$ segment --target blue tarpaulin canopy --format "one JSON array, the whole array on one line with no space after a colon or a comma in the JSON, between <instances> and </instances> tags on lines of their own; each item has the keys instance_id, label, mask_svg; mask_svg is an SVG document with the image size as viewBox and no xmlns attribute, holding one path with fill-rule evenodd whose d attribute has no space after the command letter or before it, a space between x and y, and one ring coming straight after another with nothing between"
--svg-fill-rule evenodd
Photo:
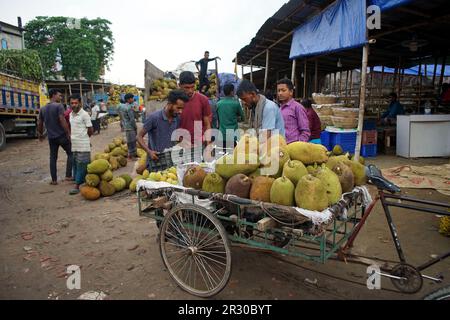
<instances>
[{"instance_id":1,"label":"blue tarpaulin canopy","mask_svg":"<svg viewBox=\"0 0 450 320\"><path fill-rule=\"evenodd\" d=\"M419 71L419 66L415 66L404 70L405 71L405 75L412 75L417 76ZM427 71L426 76L431 77L433 77L434 69L434 65L427 65ZM450 66L446 65L445 67L444 74L445 77L450 77ZM385 73L394 73L396 69L392 68L385 67L384 70ZM438 65L436 69L436 76L440 76L441 74L442 66ZM382 72L382 68L381 66L377 66L373 68L375 72ZM421 74L425 76L425 67L426 66L422 65Z\"/></svg>"},{"instance_id":2,"label":"blue tarpaulin canopy","mask_svg":"<svg viewBox=\"0 0 450 320\"><path fill-rule=\"evenodd\" d=\"M369 0L366 4L366 0L337 0L325 10L307 22L296 29L293 35L290 54L290 59L334 52L363 46L367 42L366 33L366 5L378 5L382 12L407 3L411 0Z\"/></svg>"}]
</instances>

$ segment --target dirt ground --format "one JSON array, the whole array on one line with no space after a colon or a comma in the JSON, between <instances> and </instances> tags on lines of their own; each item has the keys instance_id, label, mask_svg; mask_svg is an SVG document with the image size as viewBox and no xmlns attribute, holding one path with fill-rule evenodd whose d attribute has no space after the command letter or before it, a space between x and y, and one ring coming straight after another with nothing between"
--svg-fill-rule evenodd
<instances>
[{"instance_id":1,"label":"dirt ground","mask_svg":"<svg viewBox=\"0 0 450 320\"><path fill-rule=\"evenodd\" d=\"M136 196L126 193L94 202L87 202L80 197L67 195L73 185L63 182L58 186L49 186L49 143L23 138L10 138L6 150L0 153L0 299L76 299L83 293L90 291L104 292L108 299L177 299L186 300L197 299L181 291L171 279L162 262L156 241L157 231L155 223L147 218L139 217ZM428 293L450 283L450 259L426 271L426 275L435 276L440 273L446 278L442 284L433 284L425 279L423 290L416 295L405 295L396 291L388 278L382 278L382 290L368 290L366 286L366 266L330 260L324 265L285 257L239 248L233 248L233 267L231 280L226 288L215 299L243 300L292 299L419 299ZM405 210L396 210L393 215L407 259L412 265L417 265L434 255L450 250L450 238L445 238L437 232L439 220L434 214L423 214ZM353 252L361 255L395 260L395 252L383 212L379 203L357 240ZM448 163L449 159L432 159L410 160L389 156L379 156L376 160L368 160L382 168L404 164L425 165ZM120 133L119 125L114 124L100 135L92 138L93 152L101 152L108 143ZM70 265L81 266L81 290L68 290L66 284L66 268ZM450 198L432 190L404 190L404 194L449 203ZM61 149L58 162L58 175L62 179L64 174L66 155ZM133 165L125 167L119 173L131 173Z\"/></svg>"}]
</instances>

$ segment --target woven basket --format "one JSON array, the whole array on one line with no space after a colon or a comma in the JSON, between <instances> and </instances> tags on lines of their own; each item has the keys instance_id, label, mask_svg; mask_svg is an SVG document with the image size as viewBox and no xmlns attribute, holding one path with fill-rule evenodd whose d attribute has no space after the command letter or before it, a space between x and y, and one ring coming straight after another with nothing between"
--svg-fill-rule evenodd
<instances>
[{"instance_id":1,"label":"woven basket","mask_svg":"<svg viewBox=\"0 0 450 320\"><path fill-rule=\"evenodd\" d=\"M347 129L353 129L357 127L358 125L358 118L351 118L341 117L331 116L331 120L332 120L334 126L338 128Z\"/></svg>"},{"instance_id":2,"label":"woven basket","mask_svg":"<svg viewBox=\"0 0 450 320\"><path fill-rule=\"evenodd\" d=\"M320 120L322 125L330 126L334 125L333 124L331 117L332 118L331 116L323 115L319 115Z\"/></svg>"},{"instance_id":3,"label":"woven basket","mask_svg":"<svg viewBox=\"0 0 450 320\"><path fill-rule=\"evenodd\" d=\"M357 108L332 108L333 116L337 117L348 118L358 118L359 114L359 109Z\"/></svg>"},{"instance_id":4,"label":"woven basket","mask_svg":"<svg viewBox=\"0 0 450 320\"><path fill-rule=\"evenodd\" d=\"M337 102L338 98L337 96L330 95L326 95L314 93L312 96L312 97L316 104L334 104Z\"/></svg>"},{"instance_id":5,"label":"woven basket","mask_svg":"<svg viewBox=\"0 0 450 320\"><path fill-rule=\"evenodd\" d=\"M318 115L325 116L329 116L333 115L333 112L331 106L327 105L318 105L314 104L313 106L312 104L313 109L315 110Z\"/></svg>"}]
</instances>

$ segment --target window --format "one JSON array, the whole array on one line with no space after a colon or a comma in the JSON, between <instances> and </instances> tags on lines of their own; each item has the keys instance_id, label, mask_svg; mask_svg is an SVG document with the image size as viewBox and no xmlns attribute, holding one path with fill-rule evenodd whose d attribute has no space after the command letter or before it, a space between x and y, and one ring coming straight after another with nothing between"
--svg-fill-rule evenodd
<instances>
[{"instance_id":1,"label":"window","mask_svg":"<svg viewBox=\"0 0 450 320\"><path fill-rule=\"evenodd\" d=\"M8 44L6 39L2 39L1 42L1 49L8 49Z\"/></svg>"}]
</instances>

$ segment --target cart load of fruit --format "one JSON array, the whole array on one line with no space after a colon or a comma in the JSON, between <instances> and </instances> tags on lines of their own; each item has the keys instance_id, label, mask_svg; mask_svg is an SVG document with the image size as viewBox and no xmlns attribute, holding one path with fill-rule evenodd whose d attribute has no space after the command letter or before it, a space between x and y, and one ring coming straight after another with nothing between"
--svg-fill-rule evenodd
<instances>
[{"instance_id":1,"label":"cart load of fruit","mask_svg":"<svg viewBox=\"0 0 450 320\"><path fill-rule=\"evenodd\" d=\"M105 148L103 152L97 154L93 157L92 161L99 160L103 159L110 163L112 172L122 167L126 167L128 162L127 158L128 154L128 148L124 138L122 137L117 137L110 142Z\"/></svg>"},{"instance_id":2,"label":"cart load of fruit","mask_svg":"<svg viewBox=\"0 0 450 320\"><path fill-rule=\"evenodd\" d=\"M177 84L176 80L170 79L158 79L153 81L150 94L148 100L165 100L168 96L169 94L172 90L177 88Z\"/></svg>"},{"instance_id":3,"label":"cart load of fruit","mask_svg":"<svg viewBox=\"0 0 450 320\"><path fill-rule=\"evenodd\" d=\"M217 160L214 173L206 173L200 166L187 171L183 179L183 186L212 193L225 193L253 200L288 206L292 206L313 211L322 211L338 202L341 198L343 193L351 192L355 186L365 185L367 181L364 165L351 159L349 154L338 156L327 151L325 147L320 145L302 142L295 142L287 145L283 137L275 135L265 142L259 143L258 138L245 134L239 141L233 153L225 156ZM334 153L340 153L337 147Z\"/></svg>"}]
</instances>

